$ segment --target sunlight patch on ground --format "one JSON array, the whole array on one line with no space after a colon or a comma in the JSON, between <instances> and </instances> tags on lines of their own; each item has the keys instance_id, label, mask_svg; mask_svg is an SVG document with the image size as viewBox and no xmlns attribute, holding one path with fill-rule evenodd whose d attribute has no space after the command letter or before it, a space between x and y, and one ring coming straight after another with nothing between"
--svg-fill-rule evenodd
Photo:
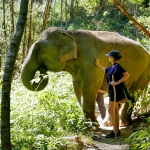
<instances>
[{"instance_id":1,"label":"sunlight patch on ground","mask_svg":"<svg viewBox=\"0 0 150 150\"><path fill-rule=\"evenodd\" d=\"M113 127L111 126L103 126L103 124L107 119L108 121L108 115L109 117L108 112L109 98L110 97L105 97L104 100L105 105L106 109L106 116L104 120L102 120L98 107L96 102L96 108L95 113L98 121L100 125L100 128L106 130L113 130ZM121 129L125 129L127 127L118 127ZM121 108L120 111L119 113L121 113Z\"/></svg>"}]
</instances>

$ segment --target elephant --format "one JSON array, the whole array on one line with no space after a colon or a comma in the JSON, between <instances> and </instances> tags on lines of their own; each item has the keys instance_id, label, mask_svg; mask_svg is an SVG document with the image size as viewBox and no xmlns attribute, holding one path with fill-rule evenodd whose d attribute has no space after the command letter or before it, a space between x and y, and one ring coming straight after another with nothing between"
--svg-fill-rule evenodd
<instances>
[{"instance_id":1,"label":"elephant","mask_svg":"<svg viewBox=\"0 0 150 150\"><path fill-rule=\"evenodd\" d=\"M126 82L127 88L132 92L138 89L143 89L147 87L149 82L150 70L150 54L138 43L131 39L125 37L115 32L103 31L76 30L64 30L58 27L50 27L42 32L38 40L32 45L26 58L22 66L21 75L22 81L25 87L30 90L34 91L38 91L42 90L47 86L48 82L48 78L44 78L41 74L39 83L33 83L29 82L34 78L36 72L38 71L42 74L46 74L47 71L51 71L55 72L66 71L72 75L74 91L77 98L82 107L84 113L86 118L88 118L93 122L97 122L97 119L95 115L95 102L97 94L99 89L103 89L107 90L107 86L104 81L105 76L105 72L95 65L94 59L98 57L102 66L107 67L111 65L108 58L104 55L113 49L118 50L125 58L119 63L130 73L130 78Z\"/></svg>"}]
</instances>

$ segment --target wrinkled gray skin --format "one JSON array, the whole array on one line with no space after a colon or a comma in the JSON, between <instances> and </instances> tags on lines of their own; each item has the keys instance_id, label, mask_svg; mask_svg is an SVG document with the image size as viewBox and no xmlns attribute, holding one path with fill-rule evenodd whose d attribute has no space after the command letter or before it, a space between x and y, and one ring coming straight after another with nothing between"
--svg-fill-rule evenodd
<instances>
[{"instance_id":1,"label":"wrinkled gray skin","mask_svg":"<svg viewBox=\"0 0 150 150\"><path fill-rule=\"evenodd\" d=\"M99 88L107 90L107 85L105 82L103 83L105 73L101 69L94 64L94 59L99 57L101 65L107 67L111 65L108 59L109 58L104 55L114 48L122 53L125 59L119 62L130 74L130 78L126 82L128 89L133 92L139 88L143 89L147 86L149 81L148 76L150 76L150 55L141 45L134 41L130 39L124 37L116 33L104 31L89 31L85 30L71 31L66 31L61 29L57 27L52 27L44 31L43 31L40 37L31 47L28 55L22 66L22 81L25 87L30 90L35 91L39 91L44 89L47 85L48 79L42 80L42 75L41 77L40 86L36 83L31 85L31 81L34 77L35 73L39 70L42 74L46 74L46 71L50 70L54 72L67 71L72 75L73 79L74 90L78 100L82 106L86 117L91 119L93 122L97 122L94 111L95 109L95 101L97 93ZM81 104L81 96L83 96L83 101Z\"/></svg>"}]
</instances>

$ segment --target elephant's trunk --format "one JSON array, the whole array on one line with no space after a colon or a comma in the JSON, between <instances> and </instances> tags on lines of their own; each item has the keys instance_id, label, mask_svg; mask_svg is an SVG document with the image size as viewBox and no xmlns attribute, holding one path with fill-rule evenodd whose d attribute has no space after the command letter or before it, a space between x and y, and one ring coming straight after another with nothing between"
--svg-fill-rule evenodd
<instances>
[{"instance_id":1,"label":"elephant's trunk","mask_svg":"<svg viewBox=\"0 0 150 150\"><path fill-rule=\"evenodd\" d=\"M48 83L48 80L47 76L45 79L44 75L45 77L47 70L44 66L42 66L38 68L34 69L30 66L29 65L25 65L23 64L22 72L21 76L22 80L23 83L26 88L32 91L40 91L44 89L46 87ZM34 78L36 71L40 71L40 81L37 83L33 81L32 83L32 81Z\"/></svg>"}]
</instances>

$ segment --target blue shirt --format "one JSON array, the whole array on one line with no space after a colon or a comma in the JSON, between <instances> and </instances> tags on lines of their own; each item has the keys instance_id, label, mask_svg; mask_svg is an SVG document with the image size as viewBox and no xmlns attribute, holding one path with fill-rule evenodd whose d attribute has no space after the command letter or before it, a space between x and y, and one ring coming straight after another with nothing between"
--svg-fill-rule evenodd
<instances>
[{"instance_id":1,"label":"blue shirt","mask_svg":"<svg viewBox=\"0 0 150 150\"><path fill-rule=\"evenodd\" d=\"M122 78L124 75L122 74L126 72L126 71L120 64L116 63L111 66L107 68L106 69L106 75L108 86L108 94L109 96L111 101L114 101L114 92L112 84L111 86L112 78L112 74L114 74L114 81L116 81L116 82ZM122 99L125 98L124 89L125 83L123 82L117 85L115 85L116 93L116 102L117 102Z\"/></svg>"}]
</instances>

